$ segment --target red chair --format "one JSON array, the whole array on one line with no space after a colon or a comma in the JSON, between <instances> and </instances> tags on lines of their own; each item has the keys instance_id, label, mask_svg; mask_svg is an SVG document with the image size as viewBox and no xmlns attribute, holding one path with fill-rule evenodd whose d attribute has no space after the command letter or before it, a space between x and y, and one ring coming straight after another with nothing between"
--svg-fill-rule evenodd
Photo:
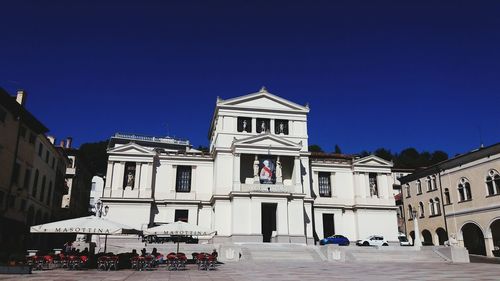
<instances>
[{"instance_id":1,"label":"red chair","mask_svg":"<svg viewBox=\"0 0 500 281\"><path fill-rule=\"evenodd\" d=\"M186 262L187 260L187 256L183 253L179 253L176 255L177 259L177 268L178 270L182 268L183 269L185 269Z\"/></svg>"},{"instance_id":2,"label":"red chair","mask_svg":"<svg viewBox=\"0 0 500 281\"><path fill-rule=\"evenodd\" d=\"M177 268L177 255L174 253L169 253L167 256L167 261L166 259L167 266L167 270L176 270Z\"/></svg>"},{"instance_id":3,"label":"red chair","mask_svg":"<svg viewBox=\"0 0 500 281\"><path fill-rule=\"evenodd\" d=\"M131 265L131 269L139 270L139 257L137 256L130 258Z\"/></svg>"},{"instance_id":4,"label":"red chair","mask_svg":"<svg viewBox=\"0 0 500 281\"><path fill-rule=\"evenodd\" d=\"M102 270L104 271L108 269L108 256L100 256L97 260L97 270Z\"/></svg>"},{"instance_id":5,"label":"red chair","mask_svg":"<svg viewBox=\"0 0 500 281\"><path fill-rule=\"evenodd\" d=\"M118 266L119 260L118 256L109 256L107 262L107 269L110 270L118 270Z\"/></svg>"}]
</instances>

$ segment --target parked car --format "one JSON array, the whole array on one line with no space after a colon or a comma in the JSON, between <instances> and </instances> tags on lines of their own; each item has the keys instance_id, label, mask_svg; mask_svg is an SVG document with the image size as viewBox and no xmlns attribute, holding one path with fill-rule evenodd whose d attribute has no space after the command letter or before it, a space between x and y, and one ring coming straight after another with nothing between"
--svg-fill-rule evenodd
<instances>
[{"instance_id":1,"label":"parked car","mask_svg":"<svg viewBox=\"0 0 500 281\"><path fill-rule=\"evenodd\" d=\"M411 246L411 244L407 238L406 236L402 235L403 236L398 236L398 241L399 239L400 246Z\"/></svg>"},{"instance_id":2,"label":"parked car","mask_svg":"<svg viewBox=\"0 0 500 281\"><path fill-rule=\"evenodd\" d=\"M383 236L379 235L373 235L363 240L358 240L356 243L356 245L361 246L388 246L388 242L385 240Z\"/></svg>"},{"instance_id":3,"label":"parked car","mask_svg":"<svg viewBox=\"0 0 500 281\"><path fill-rule=\"evenodd\" d=\"M344 236L340 235L332 235L332 236L324 238L325 239L320 240L320 245L333 244L337 244L343 246L348 246L350 243L349 239Z\"/></svg>"}]
</instances>

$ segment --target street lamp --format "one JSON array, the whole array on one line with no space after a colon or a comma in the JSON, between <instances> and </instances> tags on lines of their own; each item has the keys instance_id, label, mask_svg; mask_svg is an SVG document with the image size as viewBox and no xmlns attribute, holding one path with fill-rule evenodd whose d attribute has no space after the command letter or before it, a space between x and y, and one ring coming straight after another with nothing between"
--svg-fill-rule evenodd
<instances>
[{"instance_id":1,"label":"street lamp","mask_svg":"<svg viewBox=\"0 0 500 281\"><path fill-rule=\"evenodd\" d=\"M414 239L413 246L421 247L422 246L422 242L420 238L420 233L419 229L417 211L413 209L412 214L413 215L414 231L415 235L414 233L415 238Z\"/></svg>"},{"instance_id":2,"label":"street lamp","mask_svg":"<svg viewBox=\"0 0 500 281\"><path fill-rule=\"evenodd\" d=\"M109 206L106 205L105 208L101 200L100 200L96 202L96 208L95 206L96 212L96 216L101 217L106 216L109 210Z\"/></svg>"}]
</instances>

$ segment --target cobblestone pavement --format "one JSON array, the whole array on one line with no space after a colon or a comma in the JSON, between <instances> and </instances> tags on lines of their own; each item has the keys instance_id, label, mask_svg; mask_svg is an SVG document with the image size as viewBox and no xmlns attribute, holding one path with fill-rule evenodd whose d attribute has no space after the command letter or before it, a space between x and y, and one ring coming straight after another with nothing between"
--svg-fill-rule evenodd
<instances>
[{"instance_id":1,"label":"cobblestone pavement","mask_svg":"<svg viewBox=\"0 0 500 281\"><path fill-rule=\"evenodd\" d=\"M222 281L279 280L301 281L306 280L402 280L406 281L415 280L500 280L500 265L490 264L459 264L437 263L392 263L388 264L380 263L360 263L292 262L288 263L280 262L241 262L223 264L213 271L198 271L194 265L188 265L188 269L184 271L168 271L162 268L151 271L144 271L140 272L129 270L125 270L105 272L94 270L71 271L58 269L45 271L36 271L30 275L0 275L0 280L90 280L94 281L101 280L117 281L122 280L164 280L187 281L203 281L218 280Z\"/></svg>"}]
</instances>

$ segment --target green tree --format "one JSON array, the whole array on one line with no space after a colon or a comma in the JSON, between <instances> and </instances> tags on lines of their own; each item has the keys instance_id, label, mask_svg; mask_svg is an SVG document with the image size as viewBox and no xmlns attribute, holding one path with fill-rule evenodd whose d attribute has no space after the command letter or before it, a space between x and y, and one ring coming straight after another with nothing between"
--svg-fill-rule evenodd
<instances>
[{"instance_id":1,"label":"green tree","mask_svg":"<svg viewBox=\"0 0 500 281\"><path fill-rule=\"evenodd\" d=\"M447 153L443 151L438 150L433 152L430 160L431 162L431 164L436 164L443 161L448 160L448 155Z\"/></svg>"},{"instance_id":2,"label":"green tree","mask_svg":"<svg viewBox=\"0 0 500 281\"><path fill-rule=\"evenodd\" d=\"M337 154L341 154L342 152L340 147L338 147L340 146L336 144L334 148L334 153Z\"/></svg>"},{"instance_id":3,"label":"green tree","mask_svg":"<svg viewBox=\"0 0 500 281\"><path fill-rule=\"evenodd\" d=\"M80 153L84 156L88 163L90 167L89 167L94 174L105 175L107 166L107 161L108 157L107 154L108 140L103 140L105 141L101 141L93 143L85 143L81 145L79 149Z\"/></svg>"},{"instance_id":4,"label":"green tree","mask_svg":"<svg viewBox=\"0 0 500 281\"><path fill-rule=\"evenodd\" d=\"M309 152L324 152L320 146L315 144L311 145L309 145L308 150L309 148Z\"/></svg>"},{"instance_id":5,"label":"green tree","mask_svg":"<svg viewBox=\"0 0 500 281\"><path fill-rule=\"evenodd\" d=\"M379 149L375 150L374 155L375 155L379 157L388 161L392 161L394 157L390 150L383 148L377 148Z\"/></svg>"},{"instance_id":6,"label":"green tree","mask_svg":"<svg viewBox=\"0 0 500 281\"><path fill-rule=\"evenodd\" d=\"M396 156L395 161L395 166L399 168L417 168L418 166L417 162L418 162L420 155L420 153L414 148L407 148L403 150Z\"/></svg>"}]
</instances>

